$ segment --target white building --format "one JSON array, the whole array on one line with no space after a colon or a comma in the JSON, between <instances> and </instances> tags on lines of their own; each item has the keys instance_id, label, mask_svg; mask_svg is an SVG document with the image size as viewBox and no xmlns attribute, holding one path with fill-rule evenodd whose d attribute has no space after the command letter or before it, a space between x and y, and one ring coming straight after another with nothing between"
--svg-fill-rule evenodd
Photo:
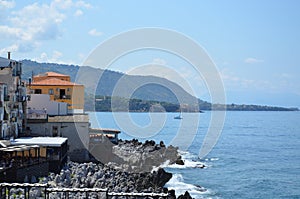
<instances>
[{"instance_id":1,"label":"white building","mask_svg":"<svg viewBox=\"0 0 300 199\"><path fill-rule=\"evenodd\" d=\"M42 110L46 112L49 116L62 115L67 115L68 113L68 108L67 103L63 102L59 102L51 100L50 101L50 96L46 94L32 94L28 95L30 96L27 103L28 110L27 118L32 117L30 114L30 109L33 114L34 112L34 110Z\"/></svg>"},{"instance_id":2,"label":"white building","mask_svg":"<svg viewBox=\"0 0 300 199\"><path fill-rule=\"evenodd\" d=\"M32 136L58 137L64 137L68 138L69 148L69 155L71 160L74 161L84 162L89 160L88 145L89 147L89 129L90 125L89 120L89 116L86 114L77 114L73 115L49 116L46 120L39 119L28 119L28 127L30 130Z\"/></svg>"},{"instance_id":3,"label":"white building","mask_svg":"<svg viewBox=\"0 0 300 199\"><path fill-rule=\"evenodd\" d=\"M24 82L21 81L21 76L22 70L21 63L10 59L10 54L8 54L8 59L0 57L0 118L0 139L7 139L16 138L25 129L26 121L24 114L26 110L26 88Z\"/></svg>"}]
</instances>

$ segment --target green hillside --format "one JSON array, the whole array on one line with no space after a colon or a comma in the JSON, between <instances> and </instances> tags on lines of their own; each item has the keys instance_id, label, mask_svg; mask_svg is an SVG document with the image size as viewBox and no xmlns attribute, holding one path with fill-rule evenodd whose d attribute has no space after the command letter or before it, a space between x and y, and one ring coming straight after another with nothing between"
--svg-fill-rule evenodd
<instances>
[{"instance_id":1,"label":"green hillside","mask_svg":"<svg viewBox=\"0 0 300 199\"><path fill-rule=\"evenodd\" d=\"M82 66L48 63L40 63L29 60L22 60L23 68L22 78L27 81L31 76L50 71L70 75L71 79L74 82L77 78L75 77L81 77L79 83L85 84L85 109L90 110L105 111L115 111L110 107L110 96L120 101L120 110L141 111L149 111L150 106L153 109L160 106L164 107L166 111L179 111L179 103L180 101L182 111L194 112L201 110L220 110L243 111L294 111L299 109L297 108L291 108L267 106L256 105L218 104L213 104L196 98L188 93L181 87L175 83L163 78L152 76L143 76L127 75L123 73L86 66ZM108 96L104 101L96 98L102 96ZM130 107L124 108L124 103L130 104ZM115 88L119 88L117 93ZM156 111L160 111L158 108ZM132 90L133 92L129 95Z\"/></svg>"}]
</instances>

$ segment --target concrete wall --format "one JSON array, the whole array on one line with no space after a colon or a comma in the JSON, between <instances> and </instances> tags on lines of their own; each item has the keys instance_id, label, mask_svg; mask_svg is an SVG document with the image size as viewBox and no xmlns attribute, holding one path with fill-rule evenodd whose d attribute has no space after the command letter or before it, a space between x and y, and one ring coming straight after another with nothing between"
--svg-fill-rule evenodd
<instances>
[{"instance_id":1,"label":"concrete wall","mask_svg":"<svg viewBox=\"0 0 300 199\"><path fill-rule=\"evenodd\" d=\"M61 102L52 101L50 100L50 96L46 94L31 94L30 101L27 102L27 107L32 109L41 110L46 109L49 116L50 115L67 115L68 113L67 103Z\"/></svg>"}]
</instances>

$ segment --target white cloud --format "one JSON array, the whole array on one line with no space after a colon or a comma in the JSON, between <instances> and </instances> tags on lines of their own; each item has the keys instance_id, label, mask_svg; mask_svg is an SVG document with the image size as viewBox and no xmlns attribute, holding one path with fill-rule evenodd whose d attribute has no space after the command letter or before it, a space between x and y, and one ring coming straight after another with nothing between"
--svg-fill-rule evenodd
<instances>
[{"instance_id":1,"label":"white cloud","mask_svg":"<svg viewBox=\"0 0 300 199\"><path fill-rule=\"evenodd\" d=\"M248 57L250 58L247 58L243 61L246 63L250 64L257 63L261 63L265 61L263 60L254 58Z\"/></svg>"},{"instance_id":2,"label":"white cloud","mask_svg":"<svg viewBox=\"0 0 300 199\"><path fill-rule=\"evenodd\" d=\"M50 3L35 3L27 5L19 10L13 10L6 14L2 18L3 12L0 12L1 21L0 30L0 36L1 40L4 39L8 42L6 49L12 46L18 46L14 48L16 51L25 52L32 51L43 43L43 41L51 40L55 40L61 37L63 32L62 29L62 23L68 18L68 14L75 13L76 16L79 16L83 14L82 9L89 8L93 7L91 5L83 1L61 0L55 0ZM11 1L0 0L0 11L4 8L13 8L15 4Z\"/></svg>"},{"instance_id":3,"label":"white cloud","mask_svg":"<svg viewBox=\"0 0 300 199\"><path fill-rule=\"evenodd\" d=\"M160 58L157 58L153 59L152 63L154 64L165 65L167 64L166 60Z\"/></svg>"},{"instance_id":4,"label":"white cloud","mask_svg":"<svg viewBox=\"0 0 300 199\"><path fill-rule=\"evenodd\" d=\"M47 53L43 52L43 54L42 52L39 59L36 59L41 62L48 62L48 58Z\"/></svg>"},{"instance_id":5,"label":"white cloud","mask_svg":"<svg viewBox=\"0 0 300 199\"><path fill-rule=\"evenodd\" d=\"M17 39L21 37L22 37L22 29L20 28L11 27L7 26L0 26L0 34L3 40L4 38L7 39Z\"/></svg>"},{"instance_id":6,"label":"white cloud","mask_svg":"<svg viewBox=\"0 0 300 199\"><path fill-rule=\"evenodd\" d=\"M98 31L95 29L91 29L88 33L89 35L94 36L99 36L103 35L103 33Z\"/></svg>"},{"instance_id":7,"label":"white cloud","mask_svg":"<svg viewBox=\"0 0 300 199\"><path fill-rule=\"evenodd\" d=\"M22 8L21 10L12 12L11 16L8 17L8 21L10 24L0 26L0 37L9 39L15 42L15 45L19 45L21 47L17 50L29 51L35 48L33 47L38 45L39 41L47 40L56 39L60 36L61 32L59 28L59 24L61 24L65 17L65 15L59 12L48 5L45 4L41 5L35 3ZM32 47L24 47L29 44Z\"/></svg>"},{"instance_id":8,"label":"white cloud","mask_svg":"<svg viewBox=\"0 0 300 199\"><path fill-rule=\"evenodd\" d=\"M9 9L15 7L15 2L14 1L0 0L0 8L3 9Z\"/></svg>"},{"instance_id":9,"label":"white cloud","mask_svg":"<svg viewBox=\"0 0 300 199\"><path fill-rule=\"evenodd\" d=\"M83 11L79 9L75 11L77 12L74 13L74 16L78 17L82 15L83 15Z\"/></svg>"},{"instance_id":10,"label":"white cloud","mask_svg":"<svg viewBox=\"0 0 300 199\"><path fill-rule=\"evenodd\" d=\"M31 59L38 62L47 63L55 63L60 64L73 65L77 65L81 64L73 60L62 60L63 57L64 59L63 53L59 51L55 50L50 53L42 52L38 57Z\"/></svg>"},{"instance_id":11,"label":"white cloud","mask_svg":"<svg viewBox=\"0 0 300 199\"><path fill-rule=\"evenodd\" d=\"M61 52L57 51L53 51L53 54L52 59L57 60L62 57L63 54Z\"/></svg>"},{"instance_id":12,"label":"white cloud","mask_svg":"<svg viewBox=\"0 0 300 199\"><path fill-rule=\"evenodd\" d=\"M93 7L92 6L91 4L85 2L85 1L80 0L75 3L76 7L80 7L89 9Z\"/></svg>"},{"instance_id":13,"label":"white cloud","mask_svg":"<svg viewBox=\"0 0 300 199\"><path fill-rule=\"evenodd\" d=\"M7 53L7 52L11 52L18 51L19 47L17 44L13 44L13 45L3 48L0 48L0 56L6 57Z\"/></svg>"},{"instance_id":14,"label":"white cloud","mask_svg":"<svg viewBox=\"0 0 300 199\"><path fill-rule=\"evenodd\" d=\"M46 52L41 53L40 57L35 59L35 60L39 62L54 63L64 63L60 61L60 59L63 55L62 53L56 50L55 50L51 53L53 54L49 56Z\"/></svg>"},{"instance_id":15,"label":"white cloud","mask_svg":"<svg viewBox=\"0 0 300 199\"><path fill-rule=\"evenodd\" d=\"M73 7L78 8L84 8L88 9L92 8L91 4L90 4L86 2L81 0L73 2L72 0L54 0L54 2L53 0L51 4L54 8L55 7L59 9L65 9L63 10L69 9Z\"/></svg>"},{"instance_id":16,"label":"white cloud","mask_svg":"<svg viewBox=\"0 0 300 199\"><path fill-rule=\"evenodd\" d=\"M72 0L54 0L53 2L52 0L51 6L61 9L67 9L73 6L73 4Z\"/></svg>"}]
</instances>

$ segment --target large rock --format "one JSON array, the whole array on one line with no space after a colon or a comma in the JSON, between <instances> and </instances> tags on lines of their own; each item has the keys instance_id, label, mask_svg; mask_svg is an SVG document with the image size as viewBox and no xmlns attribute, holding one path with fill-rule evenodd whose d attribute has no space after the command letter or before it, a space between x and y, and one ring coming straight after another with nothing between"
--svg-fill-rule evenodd
<instances>
[{"instance_id":1,"label":"large rock","mask_svg":"<svg viewBox=\"0 0 300 199\"><path fill-rule=\"evenodd\" d=\"M188 191L186 191L184 195L181 195L177 198L180 199L193 199L190 195Z\"/></svg>"},{"instance_id":2,"label":"large rock","mask_svg":"<svg viewBox=\"0 0 300 199\"><path fill-rule=\"evenodd\" d=\"M165 162L168 161L171 163L175 163L180 158L177 147L170 146L166 148L163 142L157 144L153 141L147 141L143 144L134 139L130 141L120 141L118 145L113 146L111 155L109 156L113 157L111 160L110 166L120 169L121 168L127 171L134 172L149 172L153 170L153 168L158 167Z\"/></svg>"},{"instance_id":3,"label":"large rock","mask_svg":"<svg viewBox=\"0 0 300 199\"><path fill-rule=\"evenodd\" d=\"M165 171L164 169L160 168L159 168L157 172L153 172L154 174L154 178L153 180L154 184L160 187L162 187L172 178L172 174Z\"/></svg>"},{"instance_id":4,"label":"large rock","mask_svg":"<svg viewBox=\"0 0 300 199\"><path fill-rule=\"evenodd\" d=\"M180 158L182 157L179 158L174 162L179 165L184 165L184 161Z\"/></svg>"}]
</instances>

